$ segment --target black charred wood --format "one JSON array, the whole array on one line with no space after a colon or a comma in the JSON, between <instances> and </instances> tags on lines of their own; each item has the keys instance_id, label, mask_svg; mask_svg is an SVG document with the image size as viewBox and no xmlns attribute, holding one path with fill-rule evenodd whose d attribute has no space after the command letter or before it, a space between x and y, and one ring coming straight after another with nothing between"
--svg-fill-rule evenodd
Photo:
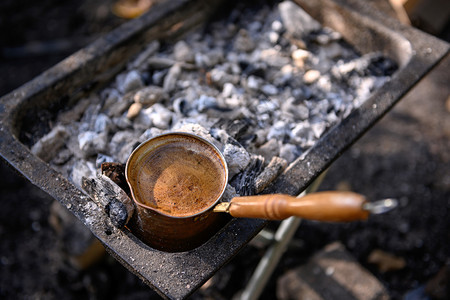
<instances>
[{"instance_id":1,"label":"black charred wood","mask_svg":"<svg viewBox=\"0 0 450 300\"><path fill-rule=\"evenodd\" d=\"M255 182L257 177L261 172L263 168L264 164L264 158L260 156L252 156L251 161L245 170L238 174L231 180L230 185L234 187L237 193L241 196L255 195Z\"/></svg>"},{"instance_id":2,"label":"black charred wood","mask_svg":"<svg viewBox=\"0 0 450 300\"><path fill-rule=\"evenodd\" d=\"M82 187L95 203L102 207L115 227L119 228L123 228L131 218L134 212L134 206L133 202L123 190L108 177L104 175L100 175L96 178L87 178L83 177L82 182Z\"/></svg>"}]
</instances>

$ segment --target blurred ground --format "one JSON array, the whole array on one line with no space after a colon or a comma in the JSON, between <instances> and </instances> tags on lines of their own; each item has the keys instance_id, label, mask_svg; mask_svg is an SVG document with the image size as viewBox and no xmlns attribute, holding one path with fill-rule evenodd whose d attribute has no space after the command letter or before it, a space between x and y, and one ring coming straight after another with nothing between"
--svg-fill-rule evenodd
<instances>
[{"instance_id":1,"label":"blurred ground","mask_svg":"<svg viewBox=\"0 0 450 300\"><path fill-rule=\"evenodd\" d=\"M278 267L264 294L263 299L275 299L276 279L290 269L302 264L313 254L332 241L340 240L353 256L385 285L393 298L401 299L406 293L426 285L450 260L450 217L450 83L450 57L448 57L423 80L383 119L334 164L323 184L322 189L350 188L375 199L394 196L401 200L401 207L387 215L374 217L369 222L338 225L303 222L291 246ZM0 195L2 206L0 212L0 299L107 299L140 299L157 298L153 292L107 254L95 264L79 271L70 264L64 251L66 242L49 223L52 199L22 178L2 162L0 166ZM2 77L0 84L0 96L26 82L103 33L107 32L124 21L112 15L109 10L111 1L42 0L36 3L28 0L5 0L0 3L0 70ZM262 254L262 250L249 246L217 275L222 282L195 294L194 298L228 299L243 287L250 273ZM406 267L395 271L382 272L376 265L368 263L368 257L377 248L406 260ZM448 41L448 25L446 30L434 33Z\"/></svg>"}]
</instances>

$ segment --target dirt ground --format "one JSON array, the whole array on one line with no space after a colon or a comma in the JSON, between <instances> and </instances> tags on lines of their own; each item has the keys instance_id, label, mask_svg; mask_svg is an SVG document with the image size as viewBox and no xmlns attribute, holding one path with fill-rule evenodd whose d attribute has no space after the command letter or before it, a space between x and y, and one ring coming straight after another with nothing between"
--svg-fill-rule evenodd
<instances>
[{"instance_id":1,"label":"dirt ground","mask_svg":"<svg viewBox=\"0 0 450 300\"><path fill-rule=\"evenodd\" d=\"M424 79L385 117L332 166L321 189L349 188L373 199L395 197L400 200L400 207L386 215L374 217L367 222L340 225L322 224L304 221L297 232L294 241L277 268L264 293L263 299L276 299L276 279L289 269L301 265L313 254L331 242L340 240L354 257L386 286L392 298L401 299L407 293L425 285L442 269L450 264L450 217L450 82L449 77L450 57ZM2 206L0 210L0 299L158 299L157 295L108 255L103 255L95 264L78 270L67 260L67 240L55 231L49 222L53 199L18 175L2 161L0 165L0 195ZM67 1L45 0L39 2L6 0L0 3L0 72L0 96L23 84L101 34L107 32L124 21L112 15L109 10L111 1ZM249 246L217 275L221 282L195 293L192 298L229 299L242 288L262 254L261 249ZM368 262L368 257L377 248L405 260L406 266L398 270L383 272L376 266Z\"/></svg>"}]
</instances>

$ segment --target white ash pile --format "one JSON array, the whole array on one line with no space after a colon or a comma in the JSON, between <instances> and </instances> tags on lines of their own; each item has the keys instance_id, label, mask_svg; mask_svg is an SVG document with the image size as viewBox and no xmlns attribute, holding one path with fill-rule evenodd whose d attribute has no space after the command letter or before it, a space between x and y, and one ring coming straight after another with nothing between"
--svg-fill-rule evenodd
<instances>
[{"instance_id":1,"label":"white ash pile","mask_svg":"<svg viewBox=\"0 0 450 300\"><path fill-rule=\"evenodd\" d=\"M287 1L274 6L264 6L256 12L240 4L226 19L213 22L204 30L194 32L172 46L155 41L149 44L107 88L81 101L74 107L59 115L57 125L32 148L33 152L50 163L80 187L81 176L94 177L100 164L109 161L124 163L134 148L146 139L167 131L192 130L215 141L224 152L231 171L230 178L245 169L256 154L265 159L265 165L276 155L289 163L313 145L329 127L339 122L387 80L397 67L392 61L376 53L360 56L343 41L339 33L323 27L295 4Z\"/></svg>"}]
</instances>

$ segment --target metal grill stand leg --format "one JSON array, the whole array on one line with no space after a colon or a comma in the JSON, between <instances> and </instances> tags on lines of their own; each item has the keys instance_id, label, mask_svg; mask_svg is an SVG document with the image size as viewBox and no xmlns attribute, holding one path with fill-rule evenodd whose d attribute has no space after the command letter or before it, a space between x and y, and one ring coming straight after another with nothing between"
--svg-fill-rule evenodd
<instances>
[{"instance_id":1,"label":"metal grill stand leg","mask_svg":"<svg viewBox=\"0 0 450 300\"><path fill-rule=\"evenodd\" d=\"M275 234L273 242L266 252L256 268L249 282L239 298L242 300L255 300L259 298L266 284L280 260L301 222L301 218L291 217L279 223L280 225ZM324 177L326 172L323 172L304 192L299 195L299 197L303 196L309 193L315 192L318 188Z\"/></svg>"}]
</instances>

